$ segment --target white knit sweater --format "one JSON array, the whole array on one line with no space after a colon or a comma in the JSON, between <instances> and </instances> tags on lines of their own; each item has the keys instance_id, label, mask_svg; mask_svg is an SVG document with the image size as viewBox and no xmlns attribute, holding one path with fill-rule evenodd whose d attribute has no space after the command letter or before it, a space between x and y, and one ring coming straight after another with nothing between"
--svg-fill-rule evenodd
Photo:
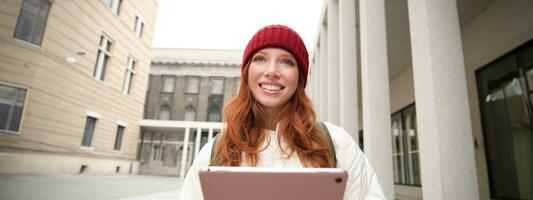
<instances>
[{"instance_id":1,"label":"white knit sweater","mask_svg":"<svg viewBox=\"0 0 533 200\"><path fill-rule=\"evenodd\" d=\"M325 123L332 138L335 149L337 161L337 167L348 171L348 180L344 196L344 200L358 200L385 199L382 189L379 183L375 172L367 159L358 146L348 133L343 129L330 123L326 122ZM180 198L182 200L203 200L203 196L198 173L199 168L209 165L213 140L211 140L202 148L187 174L182 187ZM287 159L285 155L278 144L275 131L269 131L269 136L263 146L267 148L260 153L257 167L303 167L298 156L294 155ZM286 149L286 145L281 140L281 146ZM242 166L246 166L245 162Z\"/></svg>"}]
</instances>

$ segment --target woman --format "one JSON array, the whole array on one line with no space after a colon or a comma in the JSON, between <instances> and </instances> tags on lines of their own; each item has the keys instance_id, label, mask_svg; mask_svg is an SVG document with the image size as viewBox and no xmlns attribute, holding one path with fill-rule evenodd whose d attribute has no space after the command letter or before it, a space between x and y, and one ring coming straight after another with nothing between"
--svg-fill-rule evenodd
<instances>
[{"instance_id":1,"label":"woman","mask_svg":"<svg viewBox=\"0 0 533 200\"><path fill-rule=\"evenodd\" d=\"M323 131L316 122L316 116L311 103L305 92L308 70L308 53L302 40L298 34L288 27L280 25L270 25L259 30L252 38L245 49L242 61L241 78L241 84L237 95L225 105L223 114L226 125L224 132L219 135L213 147L213 139L204 146L195 160L186 177L181 194L181 199L203 199L198 173L199 168L210 165L231 166L279 167L337 167L346 170L349 176L344 199L385 199L375 173L367 160L355 142L345 130L327 122L325 124L327 131Z\"/></svg>"}]
</instances>

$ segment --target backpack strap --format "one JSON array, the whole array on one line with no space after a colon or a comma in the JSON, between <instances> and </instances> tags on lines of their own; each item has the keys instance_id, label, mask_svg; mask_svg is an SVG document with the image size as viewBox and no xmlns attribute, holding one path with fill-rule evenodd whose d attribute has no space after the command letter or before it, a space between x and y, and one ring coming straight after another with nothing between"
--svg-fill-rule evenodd
<instances>
[{"instance_id":1,"label":"backpack strap","mask_svg":"<svg viewBox=\"0 0 533 200\"><path fill-rule=\"evenodd\" d=\"M327 127L323 121L319 121L318 123L317 121L317 127L322 130L323 133L327 136L329 143L330 151L332 154L332 160L330 161L333 167L338 167L337 165L337 161L335 149L332 138Z\"/></svg>"},{"instance_id":2,"label":"backpack strap","mask_svg":"<svg viewBox=\"0 0 533 200\"><path fill-rule=\"evenodd\" d=\"M330 151L332 154L331 166L335 167L336 169L337 165L337 161L336 154L332 138L327 127L324 122L320 121L317 122L317 127L327 136L329 144ZM214 138L211 151L210 162L209 166L219 166L220 164L216 158L215 156L216 152L216 146L218 142L219 136L222 134L217 134Z\"/></svg>"}]
</instances>

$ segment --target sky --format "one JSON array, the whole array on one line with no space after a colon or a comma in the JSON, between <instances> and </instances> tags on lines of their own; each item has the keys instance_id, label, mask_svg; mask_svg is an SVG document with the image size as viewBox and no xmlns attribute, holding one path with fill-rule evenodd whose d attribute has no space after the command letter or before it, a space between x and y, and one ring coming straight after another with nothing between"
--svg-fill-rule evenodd
<instances>
[{"instance_id":1,"label":"sky","mask_svg":"<svg viewBox=\"0 0 533 200\"><path fill-rule=\"evenodd\" d=\"M298 32L304 41L309 51L313 50L324 0L157 0L159 4L154 35L153 48L196 48L219 49L244 49L249 40L257 30L267 25L274 24L284 24Z\"/></svg>"}]
</instances>

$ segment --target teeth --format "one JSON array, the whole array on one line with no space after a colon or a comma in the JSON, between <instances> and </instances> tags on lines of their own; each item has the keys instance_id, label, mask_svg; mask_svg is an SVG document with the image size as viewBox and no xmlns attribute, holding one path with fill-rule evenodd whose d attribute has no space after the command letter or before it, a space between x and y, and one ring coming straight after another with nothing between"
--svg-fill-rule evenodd
<instances>
[{"instance_id":1,"label":"teeth","mask_svg":"<svg viewBox=\"0 0 533 200\"><path fill-rule=\"evenodd\" d=\"M270 91L278 91L282 89L282 87L281 86L273 85L261 85L262 88Z\"/></svg>"}]
</instances>

